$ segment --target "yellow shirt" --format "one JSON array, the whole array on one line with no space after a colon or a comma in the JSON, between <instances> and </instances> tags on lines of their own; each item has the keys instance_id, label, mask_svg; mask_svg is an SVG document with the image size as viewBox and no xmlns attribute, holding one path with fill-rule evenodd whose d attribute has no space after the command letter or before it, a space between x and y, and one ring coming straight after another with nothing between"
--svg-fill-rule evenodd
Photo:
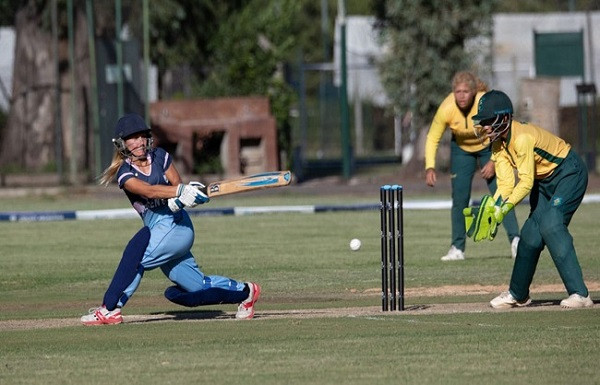
<instances>
[{"instance_id":1,"label":"yellow shirt","mask_svg":"<svg viewBox=\"0 0 600 385\"><path fill-rule=\"evenodd\" d=\"M462 149L471 153L479 151L488 146L487 141L484 146L474 133L472 116L477 113L477 107L479 100L484 93L479 91L475 97L474 102L466 117L456 104L454 94L450 93L439 106L435 114L426 139L425 150L425 169L431 168L435 168L436 153L441 139L446 128L450 128L458 146Z\"/></svg>"},{"instance_id":2,"label":"yellow shirt","mask_svg":"<svg viewBox=\"0 0 600 385\"><path fill-rule=\"evenodd\" d=\"M495 162L495 166L498 188L493 198L497 199L501 196L505 200L516 205L526 197L530 192L536 179L540 180L550 176L571 150L571 146L562 139L543 129L532 124L513 121L508 136L505 140L497 140L492 145L492 155L491 160ZM517 172L518 182L515 186L515 168Z\"/></svg>"}]
</instances>

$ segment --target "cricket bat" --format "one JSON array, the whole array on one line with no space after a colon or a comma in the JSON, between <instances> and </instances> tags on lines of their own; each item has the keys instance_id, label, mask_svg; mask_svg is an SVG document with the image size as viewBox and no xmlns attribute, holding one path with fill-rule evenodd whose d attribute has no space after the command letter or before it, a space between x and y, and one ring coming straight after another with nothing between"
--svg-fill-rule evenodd
<instances>
[{"instance_id":1,"label":"cricket bat","mask_svg":"<svg viewBox=\"0 0 600 385\"><path fill-rule=\"evenodd\" d=\"M290 184L292 179L290 171L277 171L275 172L267 172L233 179L214 182L209 184L206 188L206 193L209 197L213 197L251 191L268 188L286 186Z\"/></svg>"}]
</instances>

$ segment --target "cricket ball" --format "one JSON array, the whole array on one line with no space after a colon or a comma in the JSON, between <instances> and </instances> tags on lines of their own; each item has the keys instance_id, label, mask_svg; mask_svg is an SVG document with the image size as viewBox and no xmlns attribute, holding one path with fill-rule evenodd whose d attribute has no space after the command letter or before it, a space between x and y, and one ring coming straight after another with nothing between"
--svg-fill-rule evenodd
<instances>
[{"instance_id":1,"label":"cricket ball","mask_svg":"<svg viewBox=\"0 0 600 385\"><path fill-rule=\"evenodd\" d=\"M350 248L352 251L356 251L360 249L361 245L361 241L358 239L355 238L350 241Z\"/></svg>"}]
</instances>

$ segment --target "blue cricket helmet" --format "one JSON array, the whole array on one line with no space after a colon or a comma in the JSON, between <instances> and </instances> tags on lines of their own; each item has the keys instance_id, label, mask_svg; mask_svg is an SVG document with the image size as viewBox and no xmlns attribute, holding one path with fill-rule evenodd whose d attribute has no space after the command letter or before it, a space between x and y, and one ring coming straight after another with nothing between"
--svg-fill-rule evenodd
<instances>
[{"instance_id":1,"label":"blue cricket helmet","mask_svg":"<svg viewBox=\"0 0 600 385\"><path fill-rule=\"evenodd\" d=\"M150 136L150 128L146 124L143 118L137 114L131 113L123 116L119 119L116 125L114 135L114 139L120 138L123 139L127 138L127 137L140 132L147 132Z\"/></svg>"},{"instance_id":2,"label":"blue cricket helmet","mask_svg":"<svg viewBox=\"0 0 600 385\"><path fill-rule=\"evenodd\" d=\"M115 127L114 136L112 140L118 151L125 157L129 157L132 155L125 145L125 139L133 134L144 133L147 138L146 149L146 154L152 147L153 141L151 135L151 131L142 117L135 113L131 113L123 116L119 119Z\"/></svg>"}]
</instances>

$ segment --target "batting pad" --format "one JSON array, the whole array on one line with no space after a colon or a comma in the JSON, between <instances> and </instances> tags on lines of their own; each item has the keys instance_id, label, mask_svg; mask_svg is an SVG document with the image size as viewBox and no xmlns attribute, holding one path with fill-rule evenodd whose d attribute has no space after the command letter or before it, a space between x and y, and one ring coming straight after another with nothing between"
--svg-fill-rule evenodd
<instances>
[{"instance_id":1,"label":"batting pad","mask_svg":"<svg viewBox=\"0 0 600 385\"><path fill-rule=\"evenodd\" d=\"M103 303L110 312L115 309L120 299L123 295L123 291L132 283L137 273L139 265L143 257L150 240L150 230L146 225L132 237L123 252L122 258L115 272L112 280L104 296Z\"/></svg>"},{"instance_id":2,"label":"batting pad","mask_svg":"<svg viewBox=\"0 0 600 385\"><path fill-rule=\"evenodd\" d=\"M236 304L240 303L248 298L249 292L245 290L241 291L237 291L218 288L210 288L191 292L187 292L176 286L171 286L165 290L164 294L167 299L172 302L182 306L191 307L220 304Z\"/></svg>"}]
</instances>

